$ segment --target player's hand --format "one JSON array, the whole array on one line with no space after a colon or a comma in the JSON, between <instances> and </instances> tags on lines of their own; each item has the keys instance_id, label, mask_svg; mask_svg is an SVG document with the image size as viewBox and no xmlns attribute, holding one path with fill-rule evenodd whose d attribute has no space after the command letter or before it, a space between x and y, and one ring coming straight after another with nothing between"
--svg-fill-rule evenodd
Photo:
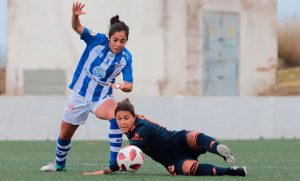
<instances>
[{"instance_id":1,"label":"player's hand","mask_svg":"<svg viewBox=\"0 0 300 181\"><path fill-rule=\"evenodd\" d=\"M77 16L84 14L85 14L87 13L82 10L85 6L85 4L83 4L77 1L76 3L73 3L72 11L74 15L79 15Z\"/></svg>"},{"instance_id":2,"label":"player's hand","mask_svg":"<svg viewBox=\"0 0 300 181\"><path fill-rule=\"evenodd\" d=\"M122 90L124 86L123 84L116 83L114 84L110 84L110 87L116 89L121 89Z\"/></svg>"},{"instance_id":3,"label":"player's hand","mask_svg":"<svg viewBox=\"0 0 300 181\"><path fill-rule=\"evenodd\" d=\"M113 171L109 168L107 168L105 169L92 172L84 172L83 175L103 175L111 173Z\"/></svg>"}]
</instances>

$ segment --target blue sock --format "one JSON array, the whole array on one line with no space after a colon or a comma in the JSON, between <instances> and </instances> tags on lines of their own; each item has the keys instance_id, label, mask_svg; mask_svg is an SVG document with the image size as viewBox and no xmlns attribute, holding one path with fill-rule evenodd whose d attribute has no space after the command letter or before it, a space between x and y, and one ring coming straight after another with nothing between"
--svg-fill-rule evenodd
<instances>
[{"instance_id":1,"label":"blue sock","mask_svg":"<svg viewBox=\"0 0 300 181\"><path fill-rule=\"evenodd\" d=\"M56 148L56 165L61 166L59 167L64 167L66 163L67 155L71 147L71 140L63 140L59 138L61 137L58 137Z\"/></svg>"},{"instance_id":2,"label":"blue sock","mask_svg":"<svg viewBox=\"0 0 300 181\"><path fill-rule=\"evenodd\" d=\"M110 139L110 164L114 162L116 159L118 153L121 148L122 144L122 138L123 134L121 130L118 126L115 118L114 118L110 120L109 141Z\"/></svg>"}]
</instances>

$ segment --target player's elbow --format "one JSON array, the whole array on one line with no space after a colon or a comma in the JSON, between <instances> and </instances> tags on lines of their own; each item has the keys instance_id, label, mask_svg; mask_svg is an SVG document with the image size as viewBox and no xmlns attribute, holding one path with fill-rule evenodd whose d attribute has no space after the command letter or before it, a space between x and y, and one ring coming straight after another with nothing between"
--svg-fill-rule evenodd
<instances>
[{"instance_id":1,"label":"player's elbow","mask_svg":"<svg viewBox=\"0 0 300 181\"><path fill-rule=\"evenodd\" d=\"M81 35L84 29L85 28L81 25L72 24L72 26L73 30L79 34L80 35Z\"/></svg>"}]
</instances>

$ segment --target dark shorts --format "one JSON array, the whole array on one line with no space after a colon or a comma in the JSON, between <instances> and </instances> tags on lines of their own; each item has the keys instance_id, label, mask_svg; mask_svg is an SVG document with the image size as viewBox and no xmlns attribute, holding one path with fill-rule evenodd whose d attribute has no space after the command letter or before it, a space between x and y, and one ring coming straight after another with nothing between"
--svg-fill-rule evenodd
<instances>
[{"instance_id":1,"label":"dark shorts","mask_svg":"<svg viewBox=\"0 0 300 181\"><path fill-rule=\"evenodd\" d=\"M206 150L202 149L194 150L189 146L187 142L187 138L186 138L189 131L186 131L186 134L179 139L178 141L180 148L179 152L173 157L172 161L170 161L170 164L166 165L165 166L170 174L173 175L184 175L182 169L183 164L185 160L198 160L198 157L202 154L206 153Z\"/></svg>"}]
</instances>

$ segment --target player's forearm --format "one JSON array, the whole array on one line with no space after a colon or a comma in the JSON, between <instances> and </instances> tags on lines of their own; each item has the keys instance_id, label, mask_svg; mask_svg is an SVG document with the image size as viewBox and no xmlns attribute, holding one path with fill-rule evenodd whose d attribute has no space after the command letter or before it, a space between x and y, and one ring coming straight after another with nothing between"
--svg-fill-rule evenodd
<instances>
[{"instance_id":1,"label":"player's forearm","mask_svg":"<svg viewBox=\"0 0 300 181\"><path fill-rule=\"evenodd\" d=\"M78 15L73 14L72 17L72 27L74 30L75 31L80 35L81 35L84 29L84 27L81 23Z\"/></svg>"}]
</instances>

